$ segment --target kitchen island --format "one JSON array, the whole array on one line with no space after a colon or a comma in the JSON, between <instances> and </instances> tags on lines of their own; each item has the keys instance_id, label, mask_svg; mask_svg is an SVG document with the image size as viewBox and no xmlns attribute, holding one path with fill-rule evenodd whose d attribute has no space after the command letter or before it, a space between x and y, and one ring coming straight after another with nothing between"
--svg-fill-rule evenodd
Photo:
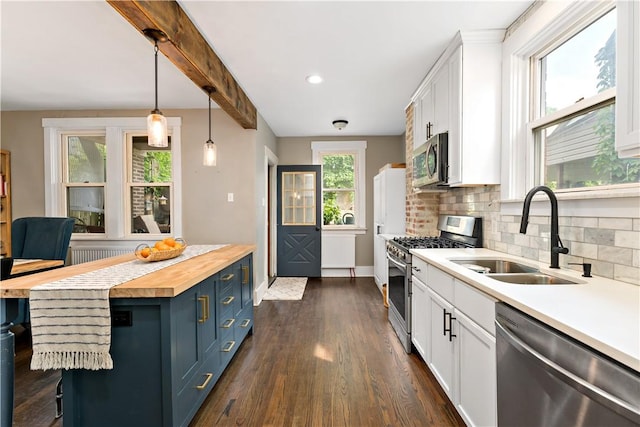
<instances>
[{"instance_id":1,"label":"kitchen island","mask_svg":"<svg viewBox=\"0 0 640 427\"><path fill-rule=\"evenodd\" d=\"M63 370L64 396L64 426L179 426L188 424L228 364L242 342L253 330L253 276L252 255L255 245L226 245L218 249L191 258L111 288L109 293L111 312L111 355L115 368L111 370ZM3 351L13 347L7 320L14 317L17 298L27 298L32 287L131 261L138 262L133 254L129 254L3 281L0 286L3 329ZM3 374L3 388L13 386ZM9 394L3 389L3 401Z\"/></svg>"}]
</instances>

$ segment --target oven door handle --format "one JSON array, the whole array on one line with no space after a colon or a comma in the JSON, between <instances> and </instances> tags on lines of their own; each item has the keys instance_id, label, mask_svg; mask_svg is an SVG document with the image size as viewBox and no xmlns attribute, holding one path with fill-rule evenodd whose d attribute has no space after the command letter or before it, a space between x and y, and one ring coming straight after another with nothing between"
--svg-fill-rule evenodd
<instances>
[{"instance_id":1,"label":"oven door handle","mask_svg":"<svg viewBox=\"0 0 640 427\"><path fill-rule=\"evenodd\" d=\"M497 335L502 335L503 338L518 351L523 354L528 355L538 362L539 365L549 373L581 393L607 407L615 412L624 416L632 420L638 420L640 413L633 405L605 391L567 370L553 361L549 359L531 347L514 334L507 329L509 328L497 319L495 321Z\"/></svg>"},{"instance_id":2,"label":"oven door handle","mask_svg":"<svg viewBox=\"0 0 640 427\"><path fill-rule=\"evenodd\" d=\"M395 260L387 253L386 255L388 260L401 270L403 272L406 274L407 268L406 270L406 265L403 265L399 263Z\"/></svg>"}]
</instances>

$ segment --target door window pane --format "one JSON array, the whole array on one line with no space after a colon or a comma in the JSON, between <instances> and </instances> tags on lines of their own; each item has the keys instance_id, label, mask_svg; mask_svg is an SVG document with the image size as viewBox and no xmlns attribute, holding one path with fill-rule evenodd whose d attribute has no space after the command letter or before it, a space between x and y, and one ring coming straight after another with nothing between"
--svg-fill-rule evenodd
<instances>
[{"instance_id":1,"label":"door window pane","mask_svg":"<svg viewBox=\"0 0 640 427\"><path fill-rule=\"evenodd\" d=\"M553 189L563 189L640 182L640 159L619 159L614 145L615 132L614 105L612 104L537 130L535 135L539 150L543 153L544 163L542 170L545 185Z\"/></svg>"},{"instance_id":2,"label":"door window pane","mask_svg":"<svg viewBox=\"0 0 640 427\"><path fill-rule=\"evenodd\" d=\"M283 225L315 225L316 221L315 214L315 172L283 172L282 177L283 187L282 197Z\"/></svg>"},{"instance_id":3,"label":"door window pane","mask_svg":"<svg viewBox=\"0 0 640 427\"><path fill-rule=\"evenodd\" d=\"M615 86L615 61L616 57L615 46L616 12L612 10L541 59L541 116L545 115L569 106L582 99L586 99L608 88Z\"/></svg>"}]
</instances>

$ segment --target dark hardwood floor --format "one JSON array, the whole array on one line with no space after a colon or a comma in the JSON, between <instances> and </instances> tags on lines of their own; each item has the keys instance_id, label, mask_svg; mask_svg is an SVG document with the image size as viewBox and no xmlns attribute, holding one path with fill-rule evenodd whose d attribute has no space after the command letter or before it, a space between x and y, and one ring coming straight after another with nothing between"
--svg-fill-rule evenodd
<instances>
[{"instance_id":1,"label":"dark hardwood floor","mask_svg":"<svg viewBox=\"0 0 640 427\"><path fill-rule=\"evenodd\" d=\"M309 280L302 301L263 301L255 310L254 334L246 340L192 422L191 427L222 426L464 426L462 421L419 356L405 353L389 324L380 293L371 278L326 278ZM29 372L30 349L23 337L17 346L15 427L62 426L62 422L54 419L55 384L59 376L57 372Z\"/></svg>"}]
</instances>

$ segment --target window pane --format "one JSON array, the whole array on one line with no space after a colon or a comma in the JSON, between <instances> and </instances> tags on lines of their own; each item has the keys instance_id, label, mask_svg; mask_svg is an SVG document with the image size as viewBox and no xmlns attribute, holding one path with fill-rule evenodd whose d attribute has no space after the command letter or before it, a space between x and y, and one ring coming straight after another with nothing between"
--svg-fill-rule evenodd
<instances>
[{"instance_id":1,"label":"window pane","mask_svg":"<svg viewBox=\"0 0 640 427\"><path fill-rule=\"evenodd\" d=\"M67 143L68 175L68 182L73 183L100 183L106 181L106 148L104 135L70 135L66 137Z\"/></svg>"},{"instance_id":2,"label":"window pane","mask_svg":"<svg viewBox=\"0 0 640 427\"><path fill-rule=\"evenodd\" d=\"M131 233L170 233L170 216L171 208L170 187L166 186L136 186L130 188L131 216Z\"/></svg>"},{"instance_id":3,"label":"window pane","mask_svg":"<svg viewBox=\"0 0 640 427\"><path fill-rule=\"evenodd\" d=\"M104 187L67 187L67 216L77 219L73 231L75 233L104 233Z\"/></svg>"},{"instance_id":4,"label":"window pane","mask_svg":"<svg viewBox=\"0 0 640 427\"><path fill-rule=\"evenodd\" d=\"M133 137L132 150L132 161L131 182L142 183L140 182L150 183L154 182L159 183L167 183L172 181L172 176L171 172L172 168L171 141L169 141L169 147L164 148L151 147L147 145L146 137Z\"/></svg>"},{"instance_id":5,"label":"window pane","mask_svg":"<svg viewBox=\"0 0 640 427\"><path fill-rule=\"evenodd\" d=\"M615 134L614 129L615 125L614 104L608 106L586 113L545 128L536 131L536 141L544 154L544 167L537 170L544 170L544 184L553 189L559 189L589 187L626 183L640 182L640 159L619 159L614 145Z\"/></svg>"},{"instance_id":6,"label":"window pane","mask_svg":"<svg viewBox=\"0 0 640 427\"><path fill-rule=\"evenodd\" d=\"M355 189L355 154L332 154L323 156L323 189Z\"/></svg>"},{"instance_id":7,"label":"window pane","mask_svg":"<svg viewBox=\"0 0 640 427\"><path fill-rule=\"evenodd\" d=\"M590 97L604 90L615 86L615 46L616 12L612 10L566 42L541 59L542 78L541 83L541 116L548 114L571 105L580 99Z\"/></svg>"},{"instance_id":8,"label":"window pane","mask_svg":"<svg viewBox=\"0 0 640 427\"><path fill-rule=\"evenodd\" d=\"M351 190L347 191L327 191L323 193L323 218L324 224L341 225L343 224L348 225L355 224L354 210L355 192L356 191Z\"/></svg>"},{"instance_id":9,"label":"window pane","mask_svg":"<svg viewBox=\"0 0 640 427\"><path fill-rule=\"evenodd\" d=\"M315 173L303 172L283 172L282 177L284 188L282 196L283 225L315 225L316 221L315 216Z\"/></svg>"}]
</instances>

